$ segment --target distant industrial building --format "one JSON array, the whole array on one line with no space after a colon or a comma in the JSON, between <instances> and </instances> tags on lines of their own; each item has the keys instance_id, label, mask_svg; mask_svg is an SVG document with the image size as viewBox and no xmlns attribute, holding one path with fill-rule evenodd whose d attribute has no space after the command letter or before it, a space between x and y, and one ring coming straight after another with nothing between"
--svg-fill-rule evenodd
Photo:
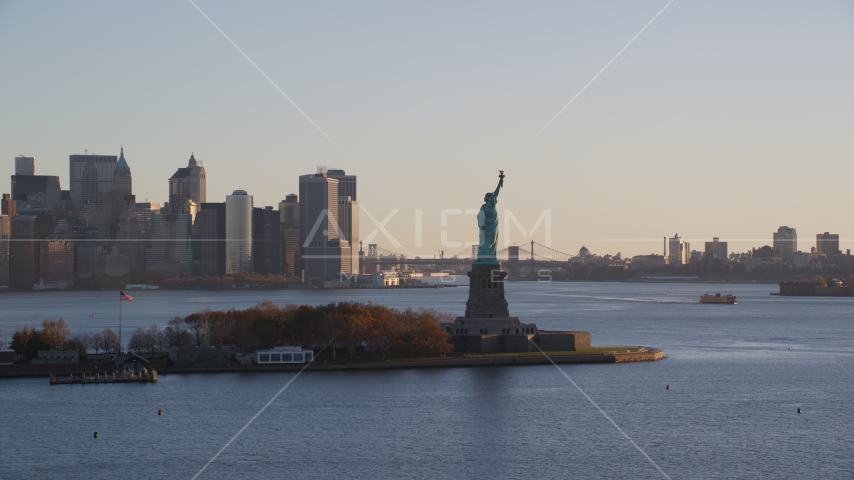
<instances>
[{"instance_id":1,"label":"distant industrial building","mask_svg":"<svg viewBox=\"0 0 854 480\"><path fill-rule=\"evenodd\" d=\"M252 251L252 219L253 197L242 190L235 190L232 194L226 196L226 274L249 273L253 272L252 262L253 258Z\"/></svg>"},{"instance_id":2,"label":"distant industrial building","mask_svg":"<svg viewBox=\"0 0 854 480\"><path fill-rule=\"evenodd\" d=\"M791 263L795 252L797 251L797 236L796 229L785 226L781 226L773 235L773 248L779 251L782 261L787 263Z\"/></svg>"}]
</instances>

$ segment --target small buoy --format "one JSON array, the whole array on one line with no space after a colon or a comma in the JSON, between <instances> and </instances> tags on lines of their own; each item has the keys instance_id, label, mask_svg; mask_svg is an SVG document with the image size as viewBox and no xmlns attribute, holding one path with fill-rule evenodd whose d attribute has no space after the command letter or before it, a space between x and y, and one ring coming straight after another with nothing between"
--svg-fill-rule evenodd
<instances>
[{"instance_id":1,"label":"small buoy","mask_svg":"<svg viewBox=\"0 0 854 480\"><path fill-rule=\"evenodd\" d=\"M799 414L801 413L801 409L799 408L797 408L797 413Z\"/></svg>"},{"instance_id":2,"label":"small buoy","mask_svg":"<svg viewBox=\"0 0 854 480\"><path fill-rule=\"evenodd\" d=\"M666 384L666 390L669 390L669 384Z\"/></svg>"},{"instance_id":3,"label":"small buoy","mask_svg":"<svg viewBox=\"0 0 854 480\"><path fill-rule=\"evenodd\" d=\"M162 415L162 409L159 409L158 411L158 415Z\"/></svg>"},{"instance_id":4,"label":"small buoy","mask_svg":"<svg viewBox=\"0 0 854 480\"><path fill-rule=\"evenodd\" d=\"M95 432L94 433L94 438L98 438L99 435L97 431Z\"/></svg>"}]
</instances>

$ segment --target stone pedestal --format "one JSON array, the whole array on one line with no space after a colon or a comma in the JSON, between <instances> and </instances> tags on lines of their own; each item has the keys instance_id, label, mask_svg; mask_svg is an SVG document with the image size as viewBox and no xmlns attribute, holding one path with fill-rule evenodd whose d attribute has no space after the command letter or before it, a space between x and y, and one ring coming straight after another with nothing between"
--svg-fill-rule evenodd
<instances>
[{"instance_id":1,"label":"stone pedestal","mask_svg":"<svg viewBox=\"0 0 854 480\"><path fill-rule=\"evenodd\" d=\"M509 318L508 304L505 298L504 289L504 283L507 273L501 270L500 264L489 265L479 264L474 264L468 275L470 279L469 298L466 304L465 318Z\"/></svg>"},{"instance_id":2,"label":"stone pedestal","mask_svg":"<svg viewBox=\"0 0 854 480\"><path fill-rule=\"evenodd\" d=\"M479 264L475 263L468 275L470 279L469 298L466 304L465 316L455 318L454 322L443 325L450 336L450 340L457 352L524 352L537 350L534 344L543 350L554 351L566 351L590 346L590 334L586 332L540 331L534 323L523 323L516 317L510 317L504 289L507 272L502 271L500 264Z\"/></svg>"}]
</instances>

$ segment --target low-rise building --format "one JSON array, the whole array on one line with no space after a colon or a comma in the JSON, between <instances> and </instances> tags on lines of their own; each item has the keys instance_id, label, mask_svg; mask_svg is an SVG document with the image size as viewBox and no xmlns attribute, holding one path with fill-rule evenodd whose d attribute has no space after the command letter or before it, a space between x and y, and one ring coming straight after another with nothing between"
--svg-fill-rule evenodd
<instances>
[{"instance_id":1,"label":"low-rise building","mask_svg":"<svg viewBox=\"0 0 854 480\"><path fill-rule=\"evenodd\" d=\"M278 346L267 350L260 350L255 352L255 361L259 364L281 364L304 363L309 362L313 360L313 350L304 350L298 346Z\"/></svg>"},{"instance_id":2,"label":"low-rise building","mask_svg":"<svg viewBox=\"0 0 854 480\"><path fill-rule=\"evenodd\" d=\"M37 358L31 360L32 363L79 363L79 351L75 350L58 351L52 350L38 350L37 354Z\"/></svg>"},{"instance_id":3,"label":"low-rise building","mask_svg":"<svg viewBox=\"0 0 854 480\"><path fill-rule=\"evenodd\" d=\"M383 271L377 272L373 274L373 282L374 286L379 287L394 287L400 285L400 273L397 271L393 271L387 270Z\"/></svg>"}]
</instances>

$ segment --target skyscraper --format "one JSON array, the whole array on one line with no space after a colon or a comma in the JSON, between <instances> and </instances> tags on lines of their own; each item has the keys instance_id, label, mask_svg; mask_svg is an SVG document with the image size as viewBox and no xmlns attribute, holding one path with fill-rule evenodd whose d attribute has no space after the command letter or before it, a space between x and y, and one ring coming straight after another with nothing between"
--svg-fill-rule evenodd
<instances>
[{"instance_id":1,"label":"skyscraper","mask_svg":"<svg viewBox=\"0 0 854 480\"><path fill-rule=\"evenodd\" d=\"M824 254L828 256L836 255L840 253L839 242L839 234L831 234L828 232L816 234L816 253L820 254Z\"/></svg>"},{"instance_id":2,"label":"skyscraper","mask_svg":"<svg viewBox=\"0 0 854 480\"><path fill-rule=\"evenodd\" d=\"M199 164L192 153L187 166L178 169L169 180L169 208L172 213L192 213L189 201L195 202L196 206L206 202L206 175L204 167Z\"/></svg>"},{"instance_id":3,"label":"skyscraper","mask_svg":"<svg viewBox=\"0 0 854 480\"><path fill-rule=\"evenodd\" d=\"M674 237L669 239L669 260L671 265L685 265L689 263L690 257L690 244L686 242L676 233Z\"/></svg>"},{"instance_id":4,"label":"skyscraper","mask_svg":"<svg viewBox=\"0 0 854 480\"><path fill-rule=\"evenodd\" d=\"M299 197L295 194L289 194L279 205L280 223L282 254L282 273L287 276L293 276L301 272L300 262L299 203Z\"/></svg>"},{"instance_id":5,"label":"skyscraper","mask_svg":"<svg viewBox=\"0 0 854 480\"><path fill-rule=\"evenodd\" d=\"M318 174L300 176L299 182L300 238L302 270L307 278L339 279L342 272L347 273L352 270L350 246L339 226L338 203L338 180L330 177L321 170Z\"/></svg>"},{"instance_id":6,"label":"skyscraper","mask_svg":"<svg viewBox=\"0 0 854 480\"><path fill-rule=\"evenodd\" d=\"M282 275L281 258L281 238L279 220L279 213L270 206L263 208L253 208L252 215L253 245L252 249L253 261L253 272L265 274Z\"/></svg>"},{"instance_id":7,"label":"skyscraper","mask_svg":"<svg viewBox=\"0 0 854 480\"><path fill-rule=\"evenodd\" d=\"M10 276L9 285L15 288L31 288L38 281L39 261L39 249L36 234L36 217L18 216L11 220L10 268Z\"/></svg>"},{"instance_id":8,"label":"skyscraper","mask_svg":"<svg viewBox=\"0 0 854 480\"><path fill-rule=\"evenodd\" d=\"M120 150L120 156L114 168L113 181L111 190L116 191L124 195L132 195L132 182L131 171L127 163L123 154L123 145Z\"/></svg>"},{"instance_id":9,"label":"skyscraper","mask_svg":"<svg viewBox=\"0 0 854 480\"><path fill-rule=\"evenodd\" d=\"M357 179L356 175L347 175L343 169L330 169L326 171L328 177L338 180L338 195L341 197L350 197L353 201L357 201Z\"/></svg>"},{"instance_id":10,"label":"skyscraper","mask_svg":"<svg viewBox=\"0 0 854 480\"><path fill-rule=\"evenodd\" d=\"M85 204L99 207L103 205L105 194L112 189L113 174L117 161L117 156L88 154L80 155L69 155L70 177L70 194L75 207L80 211Z\"/></svg>"},{"instance_id":11,"label":"skyscraper","mask_svg":"<svg viewBox=\"0 0 854 480\"><path fill-rule=\"evenodd\" d=\"M705 256L717 259L726 260L728 257L728 246L727 242L720 242L718 237L714 237L712 242L705 242Z\"/></svg>"},{"instance_id":12,"label":"skyscraper","mask_svg":"<svg viewBox=\"0 0 854 480\"><path fill-rule=\"evenodd\" d=\"M235 190L232 195L226 195L226 274L251 273L253 269L252 262L253 258L252 251L252 219L253 197L242 190Z\"/></svg>"},{"instance_id":13,"label":"skyscraper","mask_svg":"<svg viewBox=\"0 0 854 480\"><path fill-rule=\"evenodd\" d=\"M11 235L11 216L0 214L0 285L9 285L10 259L10 250L9 252Z\"/></svg>"},{"instance_id":14,"label":"skyscraper","mask_svg":"<svg viewBox=\"0 0 854 480\"><path fill-rule=\"evenodd\" d=\"M797 250L797 236L796 229L785 226L781 226L773 235L773 248L779 250L783 262L791 262L794 254Z\"/></svg>"},{"instance_id":15,"label":"skyscraper","mask_svg":"<svg viewBox=\"0 0 854 480\"><path fill-rule=\"evenodd\" d=\"M191 241L191 233L192 229L191 218L189 214L156 214L152 216L153 222L153 232L151 246L146 252L147 271L165 276L198 275L198 265L193 263L193 255Z\"/></svg>"},{"instance_id":16,"label":"skyscraper","mask_svg":"<svg viewBox=\"0 0 854 480\"><path fill-rule=\"evenodd\" d=\"M27 213L32 213L51 212L61 205L61 190L59 176L27 175L16 175L11 176L11 199L16 201L18 212Z\"/></svg>"},{"instance_id":17,"label":"skyscraper","mask_svg":"<svg viewBox=\"0 0 854 480\"><path fill-rule=\"evenodd\" d=\"M226 203L202 203L197 219L200 242L200 252L201 274L211 276L221 276L226 274Z\"/></svg>"},{"instance_id":18,"label":"skyscraper","mask_svg":"<svg viewBox=\"0 0 854 480\"><path fill-rule=\"evenodd\" d=\"M338 207L338 218L343 238L347 240L349 244L351 253L350 266L350 270L343 273L359 273L359 254L358 250L359 238L359 203L348 196L339 196Z\"/></svg>"},{"instance_id":19,"label":"skyscraper","mask_svg":"<svg viewBox=\"0 0 854 480\"><path fill-rule=\"evenodd\" d=\"M285 228L292 228L299 225L299 197L295 194L288 194L285 199L279 203L279 216L280 224Z\"/></svg>"},{"instance_id":20,"label":"skyscraper","mask_svg":"<svg viewBox=\"0 0 854 480\"><path fill-rule=\"evenodd\" d=\"M34 157L18 156L15 159L15 175L34 175Z\"/></svg>"}]
</instances>

